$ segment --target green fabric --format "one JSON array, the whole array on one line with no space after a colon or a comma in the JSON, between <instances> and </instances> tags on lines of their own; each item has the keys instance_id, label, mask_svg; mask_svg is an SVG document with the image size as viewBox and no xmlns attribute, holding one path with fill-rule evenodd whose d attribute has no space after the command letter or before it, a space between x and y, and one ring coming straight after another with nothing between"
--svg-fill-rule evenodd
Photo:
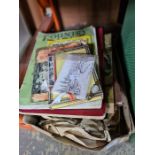
<instances>
[{"instance_id":1,"label":"green fabric","mask_svg":"<svg viewBox=\"0 0 155 155\"><path fill-rule=\"evenodd\" d=\"M129 142L134 143L135 143L135 133L133 133L130 137Z\"/></svg>"},{"instance_id":2,"label":"green fabric","mask_svg":"<svg viewBox=\"0 0 155 155\"><path fill-rule=\"evenodd\" d=\"M135 1L133 0L129 0L128 6L127 9L125 16L124 22L123 24L121 36L122 38L123 48L125 63L127 70L127 72L130 84L130 94L132 102L133 109L135 112Z\"/></svg>"}]
</instances>

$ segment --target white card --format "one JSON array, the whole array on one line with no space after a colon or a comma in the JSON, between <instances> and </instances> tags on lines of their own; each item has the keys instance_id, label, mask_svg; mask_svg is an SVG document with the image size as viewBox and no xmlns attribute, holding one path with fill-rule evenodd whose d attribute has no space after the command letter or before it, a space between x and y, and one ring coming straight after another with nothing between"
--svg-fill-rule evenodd
<instances>
[{"instance_id":1,"label":"white card","mask_svg":"<svg viewBox=\"0 0 155 155\"><path fill-rule=\"evenodd\" d=\"M90 78L92 75L92 73L94 65L95 58L94 56L85 54L85 55L72 54L68 54L65 58L65 60L64 64L56 81L52 90L52 93L71 93L76 96L77 99L86 99L88 87L90 82Z\"/></svg>"}]
</instances>

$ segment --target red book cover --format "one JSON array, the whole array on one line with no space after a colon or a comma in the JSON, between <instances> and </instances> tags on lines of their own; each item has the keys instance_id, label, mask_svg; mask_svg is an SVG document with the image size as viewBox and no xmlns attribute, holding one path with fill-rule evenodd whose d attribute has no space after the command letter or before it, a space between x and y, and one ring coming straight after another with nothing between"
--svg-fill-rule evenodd
<instances>
[{"instance_id":1,"label":"red book cover","mask_svg":"<svg viewBox=\"0 0 155 155\"><path fill-rule=\"evenodd\" d=\"M41 110L31 109L32 110L27 109L23 110L25 109L20 110L22 109L18 110L21 111L19 112L23 114L34 115L42 115L62 117L66 117L83 118L101 119L104 118L105 114L105 103L103 103L101 109L52 109L54 110L50 109L39 109Z\"/></svg>"},{"instance_id":2,"label":"red book cover","mask_svg":"<svg viewBox=\"0 0 155 155\"><path fill-rule=\"evenodd\" d=\"M97 39L98 47L99 61L100 75L100 79L102 87L103 86L103 82L104 74L103 76L104 70L104 47L105 49L104 44L104 32L103 27L98 27L97 29L96 27Z\"/></svg>"}]
</instances>

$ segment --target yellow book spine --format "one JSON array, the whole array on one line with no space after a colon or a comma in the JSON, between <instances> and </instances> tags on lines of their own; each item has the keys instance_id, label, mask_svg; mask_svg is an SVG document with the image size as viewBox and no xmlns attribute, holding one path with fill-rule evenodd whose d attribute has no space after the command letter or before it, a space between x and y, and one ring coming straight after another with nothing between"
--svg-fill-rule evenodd
<instances>
[{"instance_id":1,"label":"yellow book spine","mask_svg":"<svg viewBox=\"0 0 155 155\"><path fill-rule=\"evenodd\" d=\"M90 43L91 41L91 36L89 35L83 35L85 36L80 36L71 38L67 38L56 40L50 40L46 43L51 46L51 45L61 43L65 43L63 42L67 43L66 42L78 41L82 40L86 42L86 43Z\"/></svg>"},{"instance_id":2,"label":"yellow book spine","mask_svg":"<svg viewBox=\"0 0 155 155\"><path fill-rule=\"evenodd\" d=\"M60 103L52 105L51 104L51 109L57 109L67 106L73 105L74 103L74 105L78 104L82 104L95 101L100 100L104 99L103 98L103 96L99 96L95 97L91 98L93 99L87 100L77 100L69 102Z\"/></svg>"}]
</instances>

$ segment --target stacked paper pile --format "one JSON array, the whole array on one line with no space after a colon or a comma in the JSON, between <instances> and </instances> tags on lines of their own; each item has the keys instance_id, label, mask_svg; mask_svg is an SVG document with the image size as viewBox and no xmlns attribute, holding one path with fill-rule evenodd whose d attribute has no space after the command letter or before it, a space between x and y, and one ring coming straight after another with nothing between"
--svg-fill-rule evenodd
<instances>
[{"instance_id":1,"label":"stacked paper pile","mask_svg":"<svg viewBox=\"0 0 155 155\"><path fill-rule=\"evenodd\" d=\"M20 90L20 112L28 114L42 114L50 116L60 116L82 118L90 118L99 119L104 118L105 114L105 104L103 101L103 92L99 80L97 72L99 72L98 67L98 54L95 28L93 26L80 30L69 31L51 34L39 33L37 37L36 42L30 61L25 78Z\"/></svg>"},{"instance_id":2,"label":"stacked paper pile","mask_svg":"<svg viewBox=\"0 0 155 155\"><path fill-rule=\"evenodd\" d=\"M120 121L122 98L120 87L117 82L115 65L113 60L112 49L112 38L111 34L103 34L103 27L95 29L95 28L91 26L80 30L67 31L49 34L42 33L38 33L35 44L24 80L20 89L19 104L19 110L21 114L28 115L32 115L33 120L37 119L37 127L47 131L53 135L57 135L62 137L66 137L85 147L92 148L96 148L104 145L111 140L110 136L115 130L115 134L120 132L118 125ZM111 133L109 135L109 129Z\"/></svg>"}]
</instances>

